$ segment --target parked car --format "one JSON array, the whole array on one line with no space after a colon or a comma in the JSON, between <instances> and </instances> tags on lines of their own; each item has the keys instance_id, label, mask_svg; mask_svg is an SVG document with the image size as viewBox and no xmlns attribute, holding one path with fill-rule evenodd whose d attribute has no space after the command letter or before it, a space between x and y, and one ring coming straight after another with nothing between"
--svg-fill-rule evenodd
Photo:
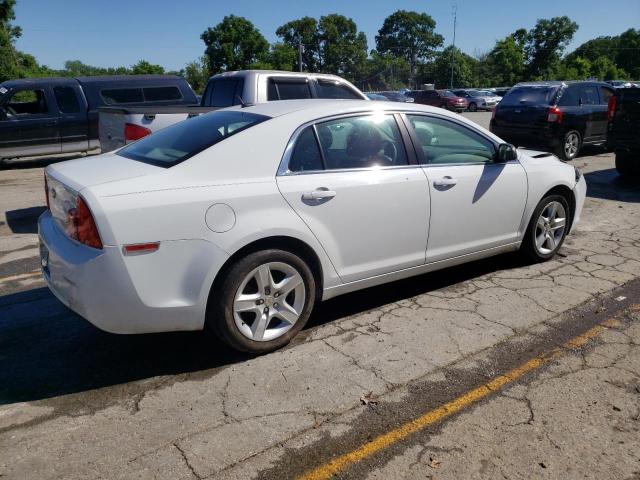
<instances>
[{"instance_id":1,"label":"parked car","mask_svg":"<svg viewBox=\"0 0 640 480\"><path fill-rule=\"evenodd\" d=\"M205 89L199 109L192 107L154 108L100 108L100 138L104 151L110 151L121 147L128 143L139 139L167 126L210 111L241 104L250 105L278 100L322 98L331 99L356 99L369 100L364 94L349 82L335 75L281 71L253 70L245 70L222 73L210 78Z\"/></svg>"},{"instance_id":2,"label":"parked car","mask_svg":"<svg viewBox=\"0 0 640 480\"><path fill-rule=\"evenodd\" d=\"M499 102L501 98L497 95L483 90L460 89L456 90L453 90L453 93L458 96L465 99L468 103L468 110L472 112L479 110L492 110Z\"/></svg>"},{"instance_id":3,"label":"parked car","mask_svg":"<svg viewBox=\"0 0 640 480\"><path fill-rule=\"evenodd\" d=\"M540 147L551 150L564 160L572 160L578 155L583 145L605 144L607 137L607 103L614 91L611 86L603 82L591 81L576 81L574 82L537 82L521 83L512 88L495 109L490 124L490 130L497 135L514 144L529 147Z\"/></svg>"},{"instance_id":4,"label":"parked car","mask_svg":"<svg viewBox=\"0 0 640 480\"><path fill-rule=\"evenodd\" d=\"M617 90L609 99L608 106L608 147L616 154L616 168L621 176L640 176L640 88L626 88Z\"/></svg>"},{"instance_id":5,"label":"parked car","mask_svg":"<svg viewBox=\"0 0 640 480\"><path fill-rule=\"evenodd\" d=\"M616 88L633 88L638 86L638 85L631 81L625 80L608 80L605 82Z\"/></svg>"},{"instance_id":6,"label":"parked car","mask_svg":"<svg viewBox=\"0 0 640 480\"><path fill-rule=\"evenodd\" d=\"M251 352L266 352L283 346L302 329L317 301L387 282L518 249L536 262L552 258L580 216L587 188L578 170L550 155L516 149L469 120L441 109L412 104L385 102L298 100L224 109L181 122L112 153L50 165L45 171L48 208L38 220L43 275L52 292L66 305L103 330L121 334L210 328L232 347Z\"/></svg>"},{"instance_id":7,"label":"parked car","mask_svg":"<svg viewBox=\"0 0 640 480\"><path fill-rule=\"evenodd\" d=\"M376 92L379 94L385 96L388 100L392 101L401 102L406 102L410 103L414 102L414 99L402 93L393 91L383 91L381 92Z\"/></svg>"},{"instance_id":8,"label":"parked car","mask_svg":"<svg viewBox=\"0 0 640 480\"><path fill-rule=\"evenodd\" d=\"M455 95L451 91L445 90L419 90L407 92L407 95L413 98L415 103L443 108L460 113L466 109L468 105L465 99Z\"/></svg>"},{"instance_id":9,"label":"parked car","mask_svg":"<svg viewBox=\"0 0 640 480\"><path fill-rule=\"evenodd\" d=\"M30 156L91 151L100 146L98 139L98 107L105 105L196 105L196 95L184 78L170 75L137 75L133 76L117 76L23 79L7 81L0 84L0 159Z\"/></svg>"},{"instance_id":10,"label":"parked car","mask_svg":"<svg viewBox=\"0 0 640 480\"><path fill-rule=\"evenodd\" d=\"M389 99L385 96L376 93L370 92L366 93L365 94L369 100L378 101L389 101Z\"/></svg>"},{"instance_id":11,"label":"parked car","mask_svg":"<svg viewBox=\"0 0 640 480\"><path fill-rule=\"evenodd\" d=\"M500 97L504 97L507 94L511 87L497 87L492 89L493 92Z\"/></svg>"}]
</instances>

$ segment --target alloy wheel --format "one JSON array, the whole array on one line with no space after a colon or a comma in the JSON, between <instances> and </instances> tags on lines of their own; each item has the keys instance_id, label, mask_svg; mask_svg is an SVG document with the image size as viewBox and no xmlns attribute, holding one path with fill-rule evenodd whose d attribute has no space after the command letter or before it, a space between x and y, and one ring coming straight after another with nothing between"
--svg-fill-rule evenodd
<instances>
[{"instance_id":1,"label":"alloy wheel","mask_svg":"<svg viewBox=\"0 0 640 480\"><path fill-rule=\"evenodd\" d=\"M246 337L255 341L268 341L273 340L285 334L297 323L304 308L306 296L306 288L301 274L293 266L280 262L269 262L259 266L246 275L236 292L233 303L233 314L236 327Z\"/></svg>"},{"instance_id":2,"label":"alloy wheel","mask_svg":"<svg viewBox=\"0 0 640 480\"><path fill-rule=\"evenodd\" d=\"M580 140L578 134L574 132L570 132L565 139L564 150L565 156L568 160L574 158L577 154L579 148Z\"/></svg>"},{"instance_id":3,"label":"alloy wheel","mask_svg":"<svg viewBox=\"0 0 640 480\"><path fill-rule=\"evenodd\" d=\"M548 255L554 252L558 247L563 237L566 228L567 218L565 207L559 201L552 201L544 207L537 221L535 232L535 245L538 252L543 255Z\"/></svg>"}]
</instances>

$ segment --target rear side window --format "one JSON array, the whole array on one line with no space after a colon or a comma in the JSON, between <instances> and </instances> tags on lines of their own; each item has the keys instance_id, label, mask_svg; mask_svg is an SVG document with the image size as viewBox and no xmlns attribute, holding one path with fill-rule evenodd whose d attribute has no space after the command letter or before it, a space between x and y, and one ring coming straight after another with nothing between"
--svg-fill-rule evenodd
<instances>
[{"instance_id":1,"label":"rear side window","mask_svg":"<svg viewBox=\"0 0 640 480\"><path fill-rule=\"evenodd\" d=\"M218 111L192 118L172 125L119 150L117 154L124 157L163 167L170 167L177 164L239 132L247 129L270 118L266 116L243 112L234 111L230 112Z\"/></svg>"},{"instance_id":2,"label":"rear side window","mask_svg":"<svg viewBox=\"0 0 640 480\"><path fill-rule=\"evenodd\" d=\"M179 89L175 86L168 86L164 87L151 87L143 88L144 97L146 102L180 100L182 99L182 95Z\"/></svg>"},{"instance_id":3,"label":"rear side window","mask_svg":"<svg viewBox=\"0 0 640 480\"><path fill-rule=\"evenodd\" d=\"M78 100L77 95L74 89L70 87L60 87L58 86L53 88L55 98L58 105L59 110L63 113L75 113L80 111L80 105Z\"/></svg>"},{"instance_id":4,"label":"rear side window","mask_svg":"<svg viewBox=\"0 0 640 480\"><path fill-rule=\"evenodd\" d=\"M213 107L228 107L242 103L238 100L242 97L244 83L244 79L232 78L222 78L220 79L212 80L209 85L205 94L205 101L203 105Z\"/></svg>"},{"instance_id":5,"label":"rear side window","mask_svg":"<svg viewBox=\"0 0 640 480\"><path fill-rule=\"evenodd\" d=\"M144 99L142 89L138 88L120 88L118 89L107 89L101 90L101 96L106 104L120 104L139 103L143 103Z\"/></svg>"},{"instance_id":6,"label":"rear side window","mask_svg":"<svg viewBox=\"0 0 640 480\"><path fill-rule=\"evenodd\" d=\"M317 80L317 88L318 98L337 99L361 99L361 97L349 87L336 81L322 80Z\"/></svg>"},{"instance_id":7,"label":"rear side window","mask_svg":"<svg viewBox=\"0 0 640 480\"><path fill-rule=\"evenodd\" d=\"M316 136L313 127L307 127L299 136L296 141L292 155L290 160L288 169L293 172L311 171L323 169L323 163Z\"/></svg>"},{"instance_id":8,"label":"rear side window","mask_svg":"<svg viewBox=\"0 0 640 480\"><path fill-rule=\"evenodd\" d=\"M575 107L579 106L579 88L576 86L569 86L562 91L559 98L558 102L558 106Z\"/></svg>"},{"instance_id":9,"label":"rear side window","mask_svg":"<svg viewBox=\"0 0 640 480\"><path fill-rule=\"evenodd\" d=\"M544 86L515 86L505 95L500 103L500 106L536 105L550 105L554 98L557 91L558 87Z\"/></svg>"},{"instance_id":10,"label":"rear side window","mask_svg":"<svg viewBox=\"0 0 640 480\"><path fill-rule=\"evenodd\" d=\"M580 95L581 103L584 105L595 105L599 104L599 98L596 86L588 85L582 85Z\"/></svg>"},{"instance_id":11,"label":"rear side window","mask_svg":"<svg viewBox=\"0 0 640 480\"><path fill-rule=\"evenodd\" d=\"M311 92L309 82L305 79L300 80L294 79L275 79L273 78L269 80L268 89L268 101L280 100L301 99L306 99L311 98Z\"/></svg>"}]
</instances>

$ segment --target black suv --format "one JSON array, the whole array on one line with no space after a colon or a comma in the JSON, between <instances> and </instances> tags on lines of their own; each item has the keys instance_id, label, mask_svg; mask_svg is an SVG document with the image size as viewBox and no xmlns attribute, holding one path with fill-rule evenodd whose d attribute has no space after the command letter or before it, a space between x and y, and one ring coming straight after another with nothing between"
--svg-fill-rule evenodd
<instances>
[{"instance_id":1,"label":"black suv","mask_svg":"<svg viewBox=\"0 0 640 480\"><path fill-rule=\"evenodd\" d=\"M591 81L535 82L521 83L513 87L503 98L493 112L490 127L491 132L509 142L519 146L532 147L542 147L553 151L559 157L565 160L571 160L577 156L582 146L586 144L604 144L607 139L607 104L614 91L611 86L603 82Z\"/></svg>"}]
</instances>

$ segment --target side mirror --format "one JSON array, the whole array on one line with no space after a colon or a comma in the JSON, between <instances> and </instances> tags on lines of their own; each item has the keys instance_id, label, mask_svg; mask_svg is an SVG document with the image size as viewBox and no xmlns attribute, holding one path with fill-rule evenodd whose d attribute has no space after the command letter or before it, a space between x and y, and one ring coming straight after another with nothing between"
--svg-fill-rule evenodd
<instances>
[{"instance_id":1,"label":"side mirror","mask_svg":"<svg viewBox=\"0 0 640 480\"><path fill-rule=\"evenodd\" d=\"M502 163L514 160L517 160L518 156L516 147L511 144L504 143L499 145L498 149L497 158L497 162Z\"/></svg>"}]
</instances>

